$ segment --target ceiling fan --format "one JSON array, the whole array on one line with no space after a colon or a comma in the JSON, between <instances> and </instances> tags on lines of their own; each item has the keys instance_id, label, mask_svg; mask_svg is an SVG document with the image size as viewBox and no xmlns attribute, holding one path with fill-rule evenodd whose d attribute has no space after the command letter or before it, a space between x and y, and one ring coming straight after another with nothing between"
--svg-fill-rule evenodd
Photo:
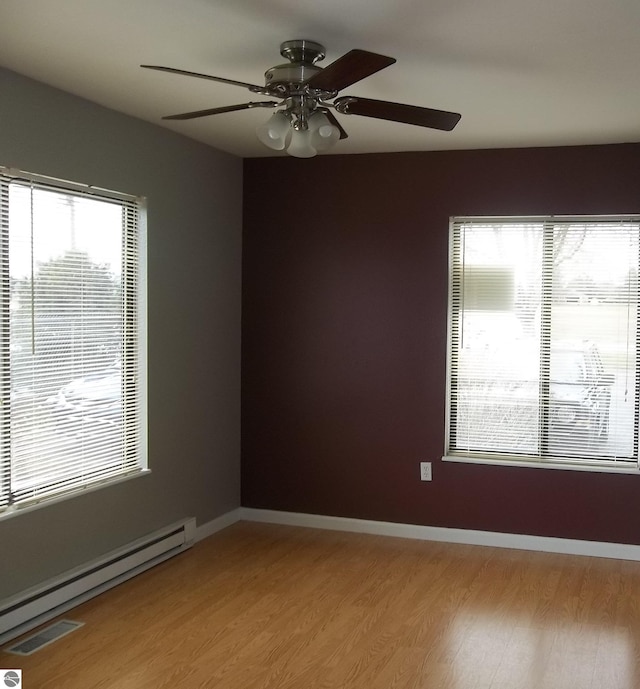
<instances>
[{"instance_id":1,"label":"ceiling fan","mask_svg":"<svg viewBox=\"0 0 640 689\"><path fill-rule=\"evenodd\" d=\"M284 150L296 157L311 157L329 148L339 140L348 136L331 109L342 115L357 115L447 131L451 131L461 118L461 114L415 106L352 96L337 96L341 90L395 63L393 58L358 49L352 50L324 68L315 65L326 56L325 47L314 41L299 39L282 42L280 52L289 62L269 68L265 73L265 85L261 86L235 80L155 65L140 65L144 68L201 78L243 87L250 91L277 100L259 101L213 108L163 117L167 120L186 120L211 115L256 108L272 108L277 110L268 121L257 128L257 137L272 150Z\"/></svg>"}]
</instances>

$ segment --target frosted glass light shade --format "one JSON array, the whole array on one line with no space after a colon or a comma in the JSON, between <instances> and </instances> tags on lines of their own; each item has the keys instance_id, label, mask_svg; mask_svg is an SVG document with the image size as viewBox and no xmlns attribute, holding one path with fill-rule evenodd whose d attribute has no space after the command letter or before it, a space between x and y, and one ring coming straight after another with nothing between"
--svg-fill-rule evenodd
<instances>
[{"instance_id":1,"label":"frosted glass light shade","mask_svg":"<svg viewBox=\"0 0 640 689\"><path fill-rule=\"evenodd\" d=\"M318 151L326 150L333 146L340 138L340 130L330 122L329 118L322 112L317 112L309 119L309 129L311 133L311 142L314 148Z\"/></svg>"},{"instance_id":2,"label":"frosted glass light shade","mask_svg":"<svg viewBox=\"0 0 640 689\"><path fill-rule=\"evenodd\" d=\"M309 130L297 130L293 129L291 137L291 142L287 148L287 152L294 157L305 158L309 158L314 156L318 153L312 144L311 133Z\"/></svg>"},{"instance_id":3,"label":"frosted glass light shade","mask_svg":"<svg viewBox=\"0 0 640 689\"><path fill-rule=\"evenodd\" d=\"M274 150L283 150L286 146L288 142L291 129L291 125L288 117L284 113L277 111L263 124L256 127L256 133L260 141L268 147Z\"/></svg>"}]
</instances>

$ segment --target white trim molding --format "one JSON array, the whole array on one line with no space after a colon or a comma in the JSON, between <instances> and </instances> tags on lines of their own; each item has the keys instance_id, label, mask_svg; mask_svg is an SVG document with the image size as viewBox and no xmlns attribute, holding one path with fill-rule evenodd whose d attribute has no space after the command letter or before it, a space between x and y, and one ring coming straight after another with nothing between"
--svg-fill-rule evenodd
<instances>
[{"instance_id":1,"label":"white trim molding","mask_svg":"<svg viewBox=\"0 0 640 689\"><path fill-rule=\"evenodd\" d=\"M235 523L243 519L242 512L242 508L237 508L199 526L197 526L195 534L195 542L198 542Z\"/></svg>"},{"instance_id":2,"label":"white trim molding","mask_svg":"<svg viewBox=\"0 0 640 689\"><path fill-rule=\"evenodd\" d=\"M230 513L242 520L332 530L414 539L535 551L636 561L640 561L640 545L590 541L529 535L428 526L299 513L286 512L242 507Z\"/></svg>"}]
</instances>

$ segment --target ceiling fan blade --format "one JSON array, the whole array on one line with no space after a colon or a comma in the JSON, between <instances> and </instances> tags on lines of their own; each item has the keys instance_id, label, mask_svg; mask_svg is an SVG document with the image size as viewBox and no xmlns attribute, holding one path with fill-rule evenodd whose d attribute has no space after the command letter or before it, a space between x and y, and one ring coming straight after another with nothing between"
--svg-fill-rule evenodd
<instances>
[{"instance_id":1,"label":"ceiling fan blade","mask_svg":"<svg viewBox=\"0 0 640 689\"><path fill-rule=\"evenodd\" d=\"M252 102L241 104L219 107L162 117L163 120L186 120L217 114L219 114L247 109L258 107L273 107L277 105L277 101L267 101L263 102Z\"/></svg>"},{"instance_id":2,"label":"ceiling fan blade","mask_svg":"<svg viewBox=\"0 0 640 689\"><path fill-rule=\"evenodd\" d=\"M167 72L175 74L190 76L214 81L243 87L258 93L263 91L265 87L254 85L249 83L223 78L184 70L168 67L152 65L139 65L143 68Z\"/></svg>"},{"instance_id":3,"label":"ceiling fan blade","mask_svg":"<svg viewBox=\"0 0 640 689\"><path fill-rule=\"evenodd\" d=\"M304 83L312 88L330 91L338 91L367 77L396 62L393 58L358 49L353 49L317 73Z\"/></svg>"},{"instance_id":4,"label":"ceiling fan blade","mask_svg":"<svg viewBox=\"0 0 640 689\"><path fill-rule=\"evenodd\" d=\"M409 124L446 131L451 131L457 124L461 118L461 114L416 106L363 98L345 96L334 100L334 106L338 112L344 114L352 114Z\"/></svg>"},{"instance_id":5,"label":"ceiling fan blade","mask_svg":"<svg viewBox=\"0 0 640 689\"><path fill-rule=\"evenodd\" d=\"M333 126L334 125L340 132L340 140L348 138L348 135L341 125L337 119L329 109L323 109L324 114L325 114Z\"/></svg>"}]
</instances>

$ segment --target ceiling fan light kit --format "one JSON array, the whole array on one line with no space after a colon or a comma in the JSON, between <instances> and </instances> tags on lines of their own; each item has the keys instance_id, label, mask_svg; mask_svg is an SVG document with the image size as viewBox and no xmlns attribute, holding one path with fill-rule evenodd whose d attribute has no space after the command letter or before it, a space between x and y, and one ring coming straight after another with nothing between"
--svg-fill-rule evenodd
<instances>
[{"instance_id":1,"label":"ceiling fan light kit","mask_svg":"<svg viewBox=\"0 0 640 689\"><path fill-rule=\"evenodd\" d=\"M269 148L277 151L286 150L289 155L306 159L329 149L348 135L331 111L344 115L357 115L447 131L451 131L462 117L456 113L353 96L338 96L339 91L395 63L396 59L362 50L352 50L323 69L315 64L323 59L326 53L324 46L313 41L300 39L283 42L279 53L290 62L269 68L265 73L265 86L260 86L224 78L167 67L151 65L140 65L145 68L206 79L243 87L250 91L276 100L260 101L203 110L164 117L171 120L184 120L258 107L275 109L274 114L256 129L257 138Z\"/></svg>"},{"instance_id":2,"label":"ceiling fan light kit","mask_svg":"<svg viewBox=\"0 0 640 689\"><path fill-rule=\"evenodd\" d=\"M327 150L340 139L340 130L330 122L329 118L322 111L317 111L308 116L306 128L299 127L297 122L285 111L280 110L275 112L267 121L256 128L258 139L266 146L274 150L286 150L290 155L303 158L315 156L318 152Z\"/></svg>"}]
</instances>

